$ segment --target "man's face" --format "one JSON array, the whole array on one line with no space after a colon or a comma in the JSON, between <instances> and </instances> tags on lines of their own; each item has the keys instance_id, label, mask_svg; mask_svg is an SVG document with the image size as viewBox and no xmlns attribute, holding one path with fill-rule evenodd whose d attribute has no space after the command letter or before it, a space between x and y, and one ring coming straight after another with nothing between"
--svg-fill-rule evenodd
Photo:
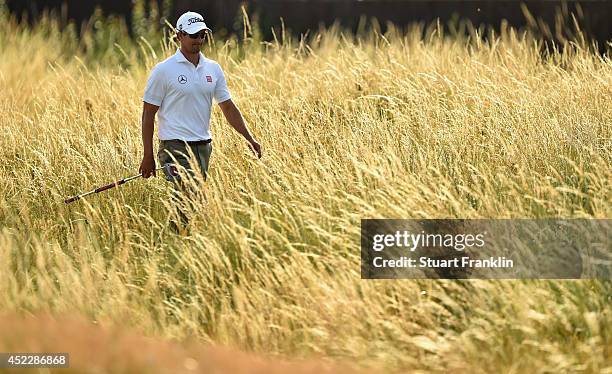
<instances>
[{"instance_id":1,"label":"man's face","mask_svg":"<svg viewBox=\"0 0 612 374\"><path fill-rule=\"evenodd\" d=\"M201 45L204 41L206 33L206 30L202 30L192 35L182 32L178 32L177 35L179 41L181 45L181 49L185 50L191 53L196 53L200 52Z\"/></svg>"}]
</instances>

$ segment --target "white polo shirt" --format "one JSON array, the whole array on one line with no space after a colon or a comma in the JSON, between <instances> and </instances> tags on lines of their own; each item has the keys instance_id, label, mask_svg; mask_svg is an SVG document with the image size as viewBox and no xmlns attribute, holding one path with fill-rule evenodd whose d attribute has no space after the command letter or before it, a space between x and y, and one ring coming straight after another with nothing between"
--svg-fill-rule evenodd
<instances>
[{"instance_id":1,"label":"white polo shirt","mask_svg":"<svg viewBox=\"0 0 612 374\"><path fill-rule=\"evenodd\" d=\"M160 140L178 139L187 141L206 140L211 138L209 129L212 102L221 103L231 98L223 71L218 63L207 58L200 52L199 62L197 67L187 60L178 48L174 55L159 63L154 67L148 80L144 93L143 101L160 107L158 111L158 136Z\"/></svg>"}]
</instances>

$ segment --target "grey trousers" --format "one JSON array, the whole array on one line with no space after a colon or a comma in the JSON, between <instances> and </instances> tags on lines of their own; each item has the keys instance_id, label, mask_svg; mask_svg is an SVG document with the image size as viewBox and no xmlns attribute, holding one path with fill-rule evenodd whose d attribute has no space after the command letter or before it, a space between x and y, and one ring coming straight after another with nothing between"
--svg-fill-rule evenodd
<instances>
[{"instance_id":1,"label":"grey trousers","mask_svg":"<svg viewBox=\"0 0 612 374\"><path fill-rule=\"evenodd\" d=\"M160 165L163 165L169 163L173 164L177 163L193 176L195 175L190 164L190 158L192 152L196 165L198 165L201 173L205 180L207 175L210 157L212 152L212 142L210 143L199 145L190 145L183 141L177 140L161 140L159 145L158 158ZM173 156L176 160L176 163L173 159Z\"/></svg>"},{"instance_id":2,"label":"grey trousers","mask_svg":"<svg viewBox=\"0 0 612 374\"><path fill-rule=\"evenodd\" d=\"M177 140L161 140L159 145L158 160L160 165L169 164L179 164L183 168L178 168L180 174L183 170L180 169L184 168L186 172L179 179L166 175L166 179L173 181L174 191L174 195L178 202L183 202L183 196L192 194L190 190L183 181L184 178L194 178L196 173L192 168L190 164L191 156L195 164L199 167L199 171L206 181L210 157L212 152L212 143L194 145L190 145L183 141ZM187 217L183 211L179 207L177 212L179 216L181 225L186 225L188 221ZM178 223L170 221L173 229L177 230Z\"/></svg>"}]
</instances>

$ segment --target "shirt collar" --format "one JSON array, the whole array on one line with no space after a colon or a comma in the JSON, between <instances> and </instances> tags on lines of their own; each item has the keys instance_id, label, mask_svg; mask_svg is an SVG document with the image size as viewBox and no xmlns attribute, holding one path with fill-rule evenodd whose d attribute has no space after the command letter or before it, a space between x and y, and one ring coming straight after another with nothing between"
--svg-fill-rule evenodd
<instances>
[{"instance_id":1,"label":"shirt collar","mask_svg":"<svg viewBox=\"0 0 612 374\"><path fill-rule=\"evenodd\" d=\"M183 62L192 63L190 62L189 62L180 50L180 48L178 48L174 56L175 60L178 62ZM198 66L202 65L205 57L202 52L199 52L199 57Z\"/></svg>"}]
</instances>

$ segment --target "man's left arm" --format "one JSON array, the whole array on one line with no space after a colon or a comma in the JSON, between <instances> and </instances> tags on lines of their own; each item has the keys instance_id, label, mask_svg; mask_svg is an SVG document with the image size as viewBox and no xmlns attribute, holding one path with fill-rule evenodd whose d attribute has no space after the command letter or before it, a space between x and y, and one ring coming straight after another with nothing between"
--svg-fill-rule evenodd
<instances>
[{"instance_id":1,"label":"man's left arm","mask_svg":"<svg viewBox=\"0 0 612 374\"><path fill-rule=\"evenodd\" d=\"M218 104L230 125L248 141L253 151L259 159L262 155L261 147L259 143L254 139L249 130L240 111L236 106L231 99L229 99Z\"/></svg>"}]
</instances>

